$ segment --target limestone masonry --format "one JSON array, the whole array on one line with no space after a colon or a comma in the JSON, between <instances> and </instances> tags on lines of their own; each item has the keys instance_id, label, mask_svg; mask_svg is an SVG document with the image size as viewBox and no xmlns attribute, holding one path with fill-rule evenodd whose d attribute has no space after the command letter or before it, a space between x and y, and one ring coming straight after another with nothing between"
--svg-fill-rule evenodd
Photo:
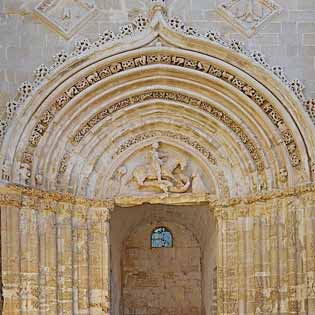
<instances>
[{"instance_id":1,"label":"limestone masonry","mask_svg":"<svg viewBox=\"0 0 315 315\"><path fill-rule=\"evenodd\" d=\"M84 0L0 0L0 245L0 314L7 315L181 315L290 314L315 315L315 0Z\"/></svg>"}]
</instances>

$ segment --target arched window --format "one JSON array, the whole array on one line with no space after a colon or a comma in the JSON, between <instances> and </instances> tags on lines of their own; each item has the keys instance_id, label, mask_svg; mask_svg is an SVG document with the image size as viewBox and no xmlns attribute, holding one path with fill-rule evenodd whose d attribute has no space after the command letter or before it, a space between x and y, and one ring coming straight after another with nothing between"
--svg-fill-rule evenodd
<instances>
[{"instance_id":1,"label":"arched window","mask_svg":"<svg viewBox=\"0 0 315 315\"><path fill-rule=\"evenodd\" d=\"M173 247L173 238L171 232L165 227L159 227L154 229L151 235L151 247L154 248L169 248Z\"/></svg>"}]
</instances>

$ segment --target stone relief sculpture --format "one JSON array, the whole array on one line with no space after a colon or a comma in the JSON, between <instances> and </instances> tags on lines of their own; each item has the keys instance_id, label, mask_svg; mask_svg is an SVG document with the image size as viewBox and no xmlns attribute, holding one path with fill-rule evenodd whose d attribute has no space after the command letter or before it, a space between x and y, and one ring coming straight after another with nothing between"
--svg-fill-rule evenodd
<instances>
[{"instance_id":1,"label":"stone relief sculpture","mask_svg":"<svg viewBox=\"0 0 315 315\"><path fill-rule=\"evenodd\" d=\"M149 162L143 165L138 166L133 170L127 183L134 180L138 184L139 188L156 188L165 193L182 193L187 192L191 184L191 179L183 173L187 166L187 162L185 158L179 157L173 157L159 150L160 144L156 142L151 145L149 153Z\"/></svg>"},{"instance_id":2,"label":"stone relief sculpture","mask_svg":"<svg viewBox=\"0 0 315 315\"><path fill-rule=\"evenodd\" d=\"M11 165L10 165L9 161L5 160L3 163L2 168L2 174L1 176L2 180L9 181L10 179L10 169Z\"/></svg>"},{"instance_id":3,"label":"stone relief sculpture","mask_svg":"<svg viewBox=\"0 0 315 315\"><path fill-rule=\"evenodd\" d=\"M36 14L40 17L43 22L49 25L56 31L66 38L71 38L79 29L83 24L92 18L94 14L96 9L96 5L94 0L70 0L65 3L59 0L60 1L42 0L35 8Z\"/></svg>"},{"instance_id":4,"label":"stone relief sculpture","mask_svg":"<svg viewBox=\"0 0 315 315\"><path fill-rule=\"evenodd\" d=\"M142 151L135 151L134 154L124 161L124 164L119 166L107 180L105 196L112 197L134 195L141 195L161 193L165 194L174 193L182 194L183 193L189 193L202 195L212 193L208 186L212 186L210 176L206 182L204 177L202 168L197 161L189 156L183 156L181 152L165 143L153 139L153 143L144 147ZM128 140L128 143L124 143L116 153L122 154L128 148L130 148L130 144L136 144L132 138L132 141Z\"/></svg>"},{"instance_id":5,"label":"stone relief sculpture","mask_svg":"<svg viewBox=\"0 0 315 315\"><path fill-rule=\"evenodd\" d=\"M199 173L193 173L192 178L192 193L200 194L207 193L208 193L208 191Z\"/></svg>"},{"instance_id":6,"label":"stone relief sculpture","mask_svg":"<svg viewBox=\"0 0 315 315\"><path fill-rule=\"evenodd\" d=\"M225 3L219 6L218 11L225 19L249 37L250 37L256 33L258 27L259 27L273 16L281 11L280 6L275 2L271 0L230 0Z\"/></svg>"},{"instance_id":7,"label":"stone relief sculpture","mask_svg":"<svg viewBox=\"0 0 315 315\"><path fill-rule=\"evenodd\" d=\"M20 166L19 173L20 179L20 183L23 184L28 184L31 176L31 170L28 164L24 163L21 163Z\"/></svg>"}]
</instances>

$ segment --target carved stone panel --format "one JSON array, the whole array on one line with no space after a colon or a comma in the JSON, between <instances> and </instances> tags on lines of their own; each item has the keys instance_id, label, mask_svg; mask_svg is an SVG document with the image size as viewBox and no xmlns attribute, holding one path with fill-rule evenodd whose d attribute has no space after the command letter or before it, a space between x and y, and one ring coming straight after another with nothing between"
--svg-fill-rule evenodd
<instances>
[{"instance_id":1,"label":"carved stone panel","mask_svg":"<svg viewBox=\"0 0 315 315\"><path fill-rule=\"evenodd\" d=\"M130 155L113 174L110 179L110 183L107 188L109 194L115 193L115 195L140 195L163 194L175 194L192 193L199 194L214 193L214 186L203 168L192 155L162 142L154 141L142 149Z\"/></svg>"},{"instance_id":2,"label":"carved stone panel","mask_svg":"<svg viewBox=\"0 0 315 315\"><path fill-rule=\"evenodd\" d=\"M255 34L259 27L273 16L281 11L280 6L271 0L230 0L219 6L218 13L224 17L231 24L240 31L249 37Z\"/></svg>"},{"instance_id":3,"label":"carved stone panel","mask_svg":"<svg viewBox=\"0 0 315 315\"><path fill-rule=\"evenodd\" d=\"M96 6L94 0L67 0L63 1L59 0L42 0L39 4L35 9L35 11L43 21L49 25L55 30L59 33L66 38L70 38L77 32L80 27L84 23L92 17L95 12Z\"/></svg>"}]
</instances>

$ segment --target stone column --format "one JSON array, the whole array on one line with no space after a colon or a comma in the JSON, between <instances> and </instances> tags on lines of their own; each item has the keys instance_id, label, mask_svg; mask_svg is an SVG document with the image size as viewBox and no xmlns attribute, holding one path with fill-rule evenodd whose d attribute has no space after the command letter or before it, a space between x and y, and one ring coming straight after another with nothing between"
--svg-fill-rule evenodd
<instances>
[{"instance_id":1,"label":"stone column","mask_svg":"<svg viewBox=\"0 0 315 315\"><path fill-rule=\"evenodd\" d=\"M39 277L38 281L39 285L39 315L53 315L57 314L57 301L56 297L57 291L56 262L57 257L56 242L56 203L48 200L42 199L38 205L38 215L37 219L38 229L39 255L38 266L39 264Z\"/></svg>"},{"instance_id":2,"label":"stone column","mask_svg":"<svg viewBox=\"0 0 315 315\"><path fill-rule=\"evenodd\" d=\"M88 254L88 240L87 217L88 206L83 204L81 205L75 205L73 209L72 222L72 237L73 249L72 253L73 267L73 289L72 287L73 295L73 315L82 314L89 314L89 303L88 292L89 285L88 278L89 274L88 269L89 271L88 261L89 263Z\"/></svg>"},{"instance_id":3,"label":"stone column","mask_svg":"<svg viewBox=\"0 0 315 315\"><path fill-rule=\"evenodd\" d=\"M72 229L71 225L72 209L72 204L65 202L58 202L56 208L56 225L57 257L56 261L57 261L56 269L57 268L57 315L72 314L73 310L72 283L72 250L73 246L72 241Z\"/></svg>"},{"instance_id":4,"label":"stone column","mask_svg":"<svg viewBox=\"0 0 315 315\"><path fill-rule=\"evenodd\" d=\"M20 286L19 290L20 304L20 308L21 314L30 315L38 311L39 302L38 301L38 276L39 272L38 267L38 254L39 250L38 245L37 222L37 217L36 204L38 200L29 196L22 196L22 206L20 210L19 228L20 270Z\"/></svg>"},{"instance_id":5,"label":"stone column","mask_svg":"<svg viewBox=\"0 0 315 315\"><path fill-rule=\"evenodd\" d=\"M285 242L286 240L287 258L287 266L288 300L288 314L298 314L299 306L298 307L297 294L297 258L297 216L296 218L297 212L296 203L292 200L283 200L283 207L286 212L286 221L285 225L286 235Z\"/></svg>"},{"instance_id":6,"label":"stone column","mask_svg":"<svg viewBox=\"0 0 315 315\"><path fill-rule=\"evenodd\" d=\"M278 314L280 310L280 294L279 271L279 265L280 249L279 244L280 242L279 237L280 219L280 215L279 204L278 200L274 200L269 202L270 211L270 215L269 220L270 220L269 231L269 251L270 273L270 297L272 306L272 310L270 313L274 314Z\"/></svg>"},{"instance_id":7,"label":"stone column","mask_svg":"<svg viewBox=\"0 0 315 315\"><path fill-rule=\"evenodd\" d=\"M89 297L90 315L105 315L110 314L110 238L110 224L111 208L90 208L88 211L88 246L89 268Z\"/></svg>"},{"instance_id":8,"label":"stone column","mask_svg":"<svg viewBox=\"0 0 315 315\"><path fill-rule=\"evenodd\" d=\"M20 253L19 252L19 220L20 196L19 194L13 195L5 193L0 193L1 225L1 277L2 291L1 293L3 298L2 313L4 315L16 315L20 313L19 284L20 275L19 270Z\"/></svg>"},{"instance_id":9,"label":"stone column","mask_svg":"<svg viewBox=\"0 0 315 315\"><path fill-rule=\"evenodd\" d=\"M239 239L238 246L238 269L239 301L239 314L246 314L247 310L247 290L248 286L247 281L247 275L248 257L247 255L248 247L250 243L248 239L248 234L244 228L244 224L247 222L242 219L244 218L238 218L237 230L238 232L238 241Z\"/></svg>"},{"instance_id":10,"label":"stone column","mask_svg":"<svg viewBox=\"0 0 315 315\"><path fill-rule=\"evenodd\" d=\"M305 270L306 278L306 287L307 309L310 314L315 314L315 195L311 193L305 197L306 205L306 229L305 233L306 241L306 272Z\"/></svg>"}]
</instances>

